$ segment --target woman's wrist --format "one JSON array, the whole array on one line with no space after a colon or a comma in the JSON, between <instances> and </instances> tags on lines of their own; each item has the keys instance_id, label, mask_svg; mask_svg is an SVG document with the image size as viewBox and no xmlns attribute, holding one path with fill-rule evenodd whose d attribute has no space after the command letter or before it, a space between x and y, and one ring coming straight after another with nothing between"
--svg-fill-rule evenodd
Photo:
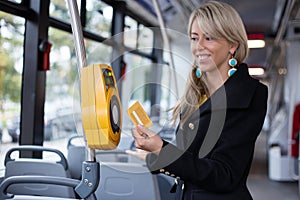
<instances>
[{"instance_id":1,"label":"woman's wrist","mask_svg":"<svg viewBox=\"0 0 300 200\"><path fill-rule=\"evenodd\" d=\"M163 146L163 141L160 137L160 140L158 141L156 150L153 151L153 154L154 152L157 156L159 154Z\"/></svg>"}]
</instances>

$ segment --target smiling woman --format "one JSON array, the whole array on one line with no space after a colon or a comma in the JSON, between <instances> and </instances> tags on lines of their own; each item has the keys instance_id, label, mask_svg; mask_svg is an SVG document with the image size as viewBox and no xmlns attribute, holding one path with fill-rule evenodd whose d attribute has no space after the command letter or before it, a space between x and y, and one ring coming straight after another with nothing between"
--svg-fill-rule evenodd
<instances>
[{"instance_id":1,"label":"smiling woman","mask_svg":"<svg viewBox=\"0 0 300 200\"><path fill-rule=\"evenodd\" d=\"M189 25L189 35L191 39L191 49L194 56L194 63L187 81L186 90L183 96L173 110L173 117L174 121L180 118L176 133L176 145L172 144L164 140L153 131L141 125L137 125L132 131L135 142L136 148L144 150L135 152L127 151L132 155L146 160L147 165L153 174L163 173L176 179L173 189L179 199L224 200L251 200L252 198L246 184L252 160L256 140L262 128L267 108L267 100L268 94L267 87L249 75L247 66L244 62L248 54L247 37L243 23L238 14L229 4L214 1L210 1L202 5L191 14ZM145 151L149 153L146 156Z\"/></svg>"}]
</instances>

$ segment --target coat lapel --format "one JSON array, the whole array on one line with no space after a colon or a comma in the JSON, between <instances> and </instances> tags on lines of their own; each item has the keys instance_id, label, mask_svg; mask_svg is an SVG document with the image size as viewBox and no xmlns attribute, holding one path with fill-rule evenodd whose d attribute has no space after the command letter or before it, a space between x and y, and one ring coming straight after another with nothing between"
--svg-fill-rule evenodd
<instances>
[{"instance_id":1,"label":"coat lapel","mask_svg":"<svg viewBox=\"0 0 300 200\"><path fill-rule=\"evenodd\" d=\"M244 63L237 67L237 71L233 76L229 77L227 81L200 107L200 116L206 112L210 112L213 110L228 109L232 109L247 108L250 103L258 83L259 81L249 76L247 65ZM194 113L199 116L198 112Z\"/></svg>"},{"instance_id":2,"label":"coat lapel","mask_svg":"<svg viewBox=\"0 0 300 200\"><path fill-rule=\"evenodd\" d=\"M199 124L198 125L200 118L209 115L209 119L214 118L220 118L225 119L227 109L238 109L247 108L250 103L258 83L258 81L250 77L248 72L248 68L246 64L242 64L236 68L238 69L233 76L229 77L222 87L221 87L189 117L188 121L184 125L182 130L177 130L177 145L183 149L187 148L196 136ZM220 136L214 134L219 134L221 130L210 129L208 130L213 130L212 133L206 134L202 136L209 135L209 137L205 140L212 140ZM211 149L210 145L209 147L202 147L208 150L202 150L203 154L202 157L208 153ZM210 142L205 142L208 144L213 144ZM189 130L188 135L185 131ZM222 111L220 112L213 112L215 111Z\"/></svg>"}]
</instances>

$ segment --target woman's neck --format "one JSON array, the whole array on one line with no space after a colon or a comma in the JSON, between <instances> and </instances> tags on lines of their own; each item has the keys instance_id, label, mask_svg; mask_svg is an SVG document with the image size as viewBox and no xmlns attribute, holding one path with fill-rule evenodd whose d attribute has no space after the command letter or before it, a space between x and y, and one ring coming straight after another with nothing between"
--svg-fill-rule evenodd
<instances>
[{"instance_id":1,"label":"woman's neck","mask_svg":"<svg viewBox=\"0 0 300 200\"><path fill-rule=\"evenodd\" d=\"M207 85L210 95L210 96L219 88L225 83L228 78L228 76L227 72L229 68L227 69L225 68L221 68L224 70L217 70L213 72L206 73L207 81Z\"/></svg>"}]
</instances>

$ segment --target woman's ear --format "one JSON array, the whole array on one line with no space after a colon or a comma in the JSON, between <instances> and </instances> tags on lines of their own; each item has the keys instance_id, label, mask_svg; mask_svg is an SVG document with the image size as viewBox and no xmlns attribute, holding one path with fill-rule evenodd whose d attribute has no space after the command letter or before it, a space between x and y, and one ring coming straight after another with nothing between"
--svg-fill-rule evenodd
<instances>
[{"instance_id":1,"label":"woman's ear","mask_svg":"<svg viewBox=\"0 0 300 200\"><path fill-rule=\"evenodd\" d=\"M231 55L234 55L235 53L238 48L239 44L237 43L232 43L230 48L229 51Z\"/></svg>"}]
</instances>

